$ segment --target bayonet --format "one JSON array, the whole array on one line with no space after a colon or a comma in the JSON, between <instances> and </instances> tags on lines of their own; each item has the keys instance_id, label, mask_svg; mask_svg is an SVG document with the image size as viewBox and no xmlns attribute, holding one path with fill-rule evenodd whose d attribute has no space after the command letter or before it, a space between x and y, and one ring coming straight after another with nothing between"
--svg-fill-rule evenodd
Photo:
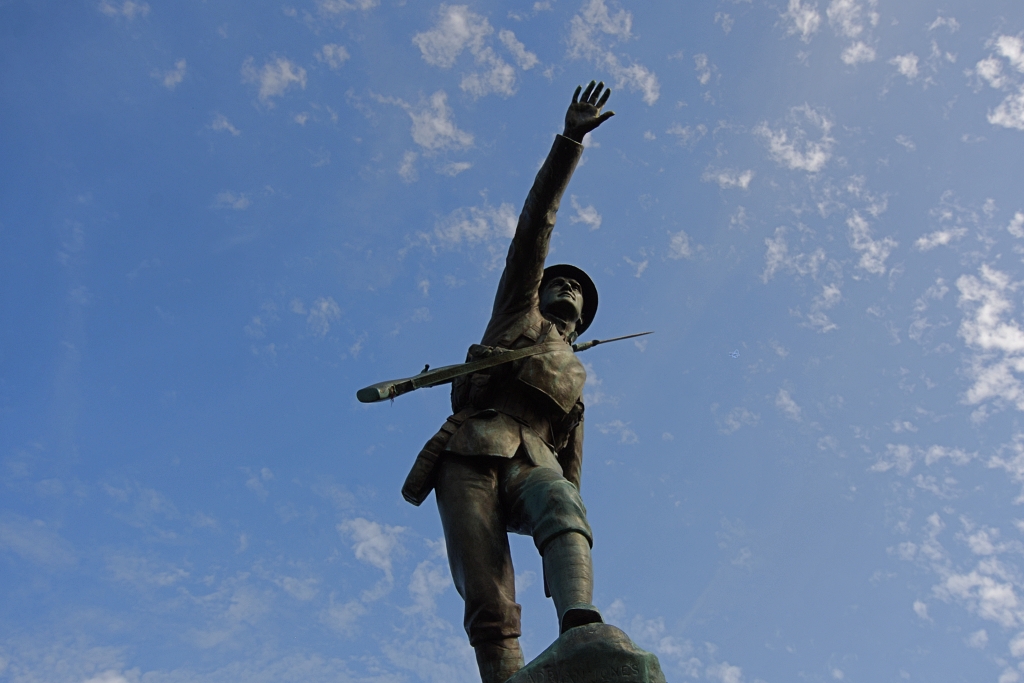
<instances>
[{"instance_id":1,"label":"bayonet","mask_svg":"<svg viewBox=\"0 0 1024 683\"><path fill-rule=\"evenodd\" d=\"M364 403L372 403L394 398L417 389L442 385L451 382L458 377L557 349L563 342L547 342L513 350L497 350L491 355L474 361L430 369L429 364L416 376L387 381L371 385L357 391L357 399ZM654 333L650 331L601 340L594 340L572 345L573 352L581 352L601 344L643 336Z\"/></svg>"}]
</instances>

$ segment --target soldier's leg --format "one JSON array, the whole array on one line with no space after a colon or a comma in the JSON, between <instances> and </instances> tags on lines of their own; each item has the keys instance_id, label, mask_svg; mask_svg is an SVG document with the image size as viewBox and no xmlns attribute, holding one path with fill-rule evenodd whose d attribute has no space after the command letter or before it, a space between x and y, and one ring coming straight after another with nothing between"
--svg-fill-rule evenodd
<instances>
[{"instance_id":1,"label":"soldier's leg","mask_svg":"<svg viewBox=\"0 0 1024 683\"><path fill-rule=\"evenodd\" d=\"M593 578L591 554L592 534L578 489L553 468L536 466L519 456L509 463L503 489L510 514L509 529L531 535L542 556L546 587L555 604L561 632L580 625L602 621L601 615L592 604Z\"/></svg>"},{"instance_id":2,"label":"soldier's leg","mask_svg":"<svg viewBox=\"0 0 1024 683\"><path fill-rule=\"evenodd\" d=\"M464 625L476 655L483 683L503 683L525 663L518 640L520 633L520 607L515 601L514 573L498 488L500 461L493 458L444 455L440 463L435 492L444 532L450 567L456 588L465 601Z\"/></svg>"}]
</instances>

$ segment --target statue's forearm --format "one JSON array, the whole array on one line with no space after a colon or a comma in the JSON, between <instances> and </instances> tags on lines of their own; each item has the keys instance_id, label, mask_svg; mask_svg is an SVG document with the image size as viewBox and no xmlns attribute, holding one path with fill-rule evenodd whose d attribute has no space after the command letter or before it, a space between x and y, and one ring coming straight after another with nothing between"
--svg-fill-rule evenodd
<instances>
[{"instance_id":1,"label":"statue's forearm","mask_svg":"<svg viewBox=\"0 0 1024 683\"><path fill-rule=\"evenodd\" d=\"M535 179L518 220L515 234L506 259L506 265L495 301L494 313L498 313L522 303L525 297L534 296L540 283L560 202L583 151L583 146L559 134Z\"/></svg>"}]
</instances>

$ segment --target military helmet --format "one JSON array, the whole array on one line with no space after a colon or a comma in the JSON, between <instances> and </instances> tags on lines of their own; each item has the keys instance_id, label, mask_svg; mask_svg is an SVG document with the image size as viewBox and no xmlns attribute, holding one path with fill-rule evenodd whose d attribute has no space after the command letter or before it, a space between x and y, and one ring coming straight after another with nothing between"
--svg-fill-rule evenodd
<instances>
[{"instance_id":1,"label":"military helmet","mask_svg":"<svg viewBox=\"0 0 1024 683\"><path fill-rule=\"evenodd\" d=\"M581 335L590 325L594 318L598 305L598 293L595 285L586 272L575 266L567 264L556 264L545 268L540 287L542 291L549 281L557 277L563 277L575 280L580 284L582 290L583 304L580 323L576 328L577 335Z\"/></svg>"}]
</instances>

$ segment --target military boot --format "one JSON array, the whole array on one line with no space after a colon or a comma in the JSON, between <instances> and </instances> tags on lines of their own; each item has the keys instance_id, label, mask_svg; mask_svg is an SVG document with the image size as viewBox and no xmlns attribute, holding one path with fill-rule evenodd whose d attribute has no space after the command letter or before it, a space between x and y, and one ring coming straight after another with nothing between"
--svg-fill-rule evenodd
<instances>
[{"instance_id":1,"label":"military boot","mask_svg":"<svg viewBox=\"0 0 1024 683\"><path fill-rule=\"evenodd\" d=\"M543 564L546 587L554 602L559 621L560 633L564 633L571 628L592 623L603 623L603 619L595 606L591 603L593 591L593 572L589 541L581 533L569 532L557 536L545 546L543 554Z\"/></svg>"},{"instance_id":2,"label":"military boot","mask_svg":"<svg viewBox=\"0 0 1024 683\"><path fill-rule=\"evenodd\" d=\"M523 655L517 637L485 642L475 647L475 652L482 683L504 683L525 664Z\"/></svg>"}]
</instances>

